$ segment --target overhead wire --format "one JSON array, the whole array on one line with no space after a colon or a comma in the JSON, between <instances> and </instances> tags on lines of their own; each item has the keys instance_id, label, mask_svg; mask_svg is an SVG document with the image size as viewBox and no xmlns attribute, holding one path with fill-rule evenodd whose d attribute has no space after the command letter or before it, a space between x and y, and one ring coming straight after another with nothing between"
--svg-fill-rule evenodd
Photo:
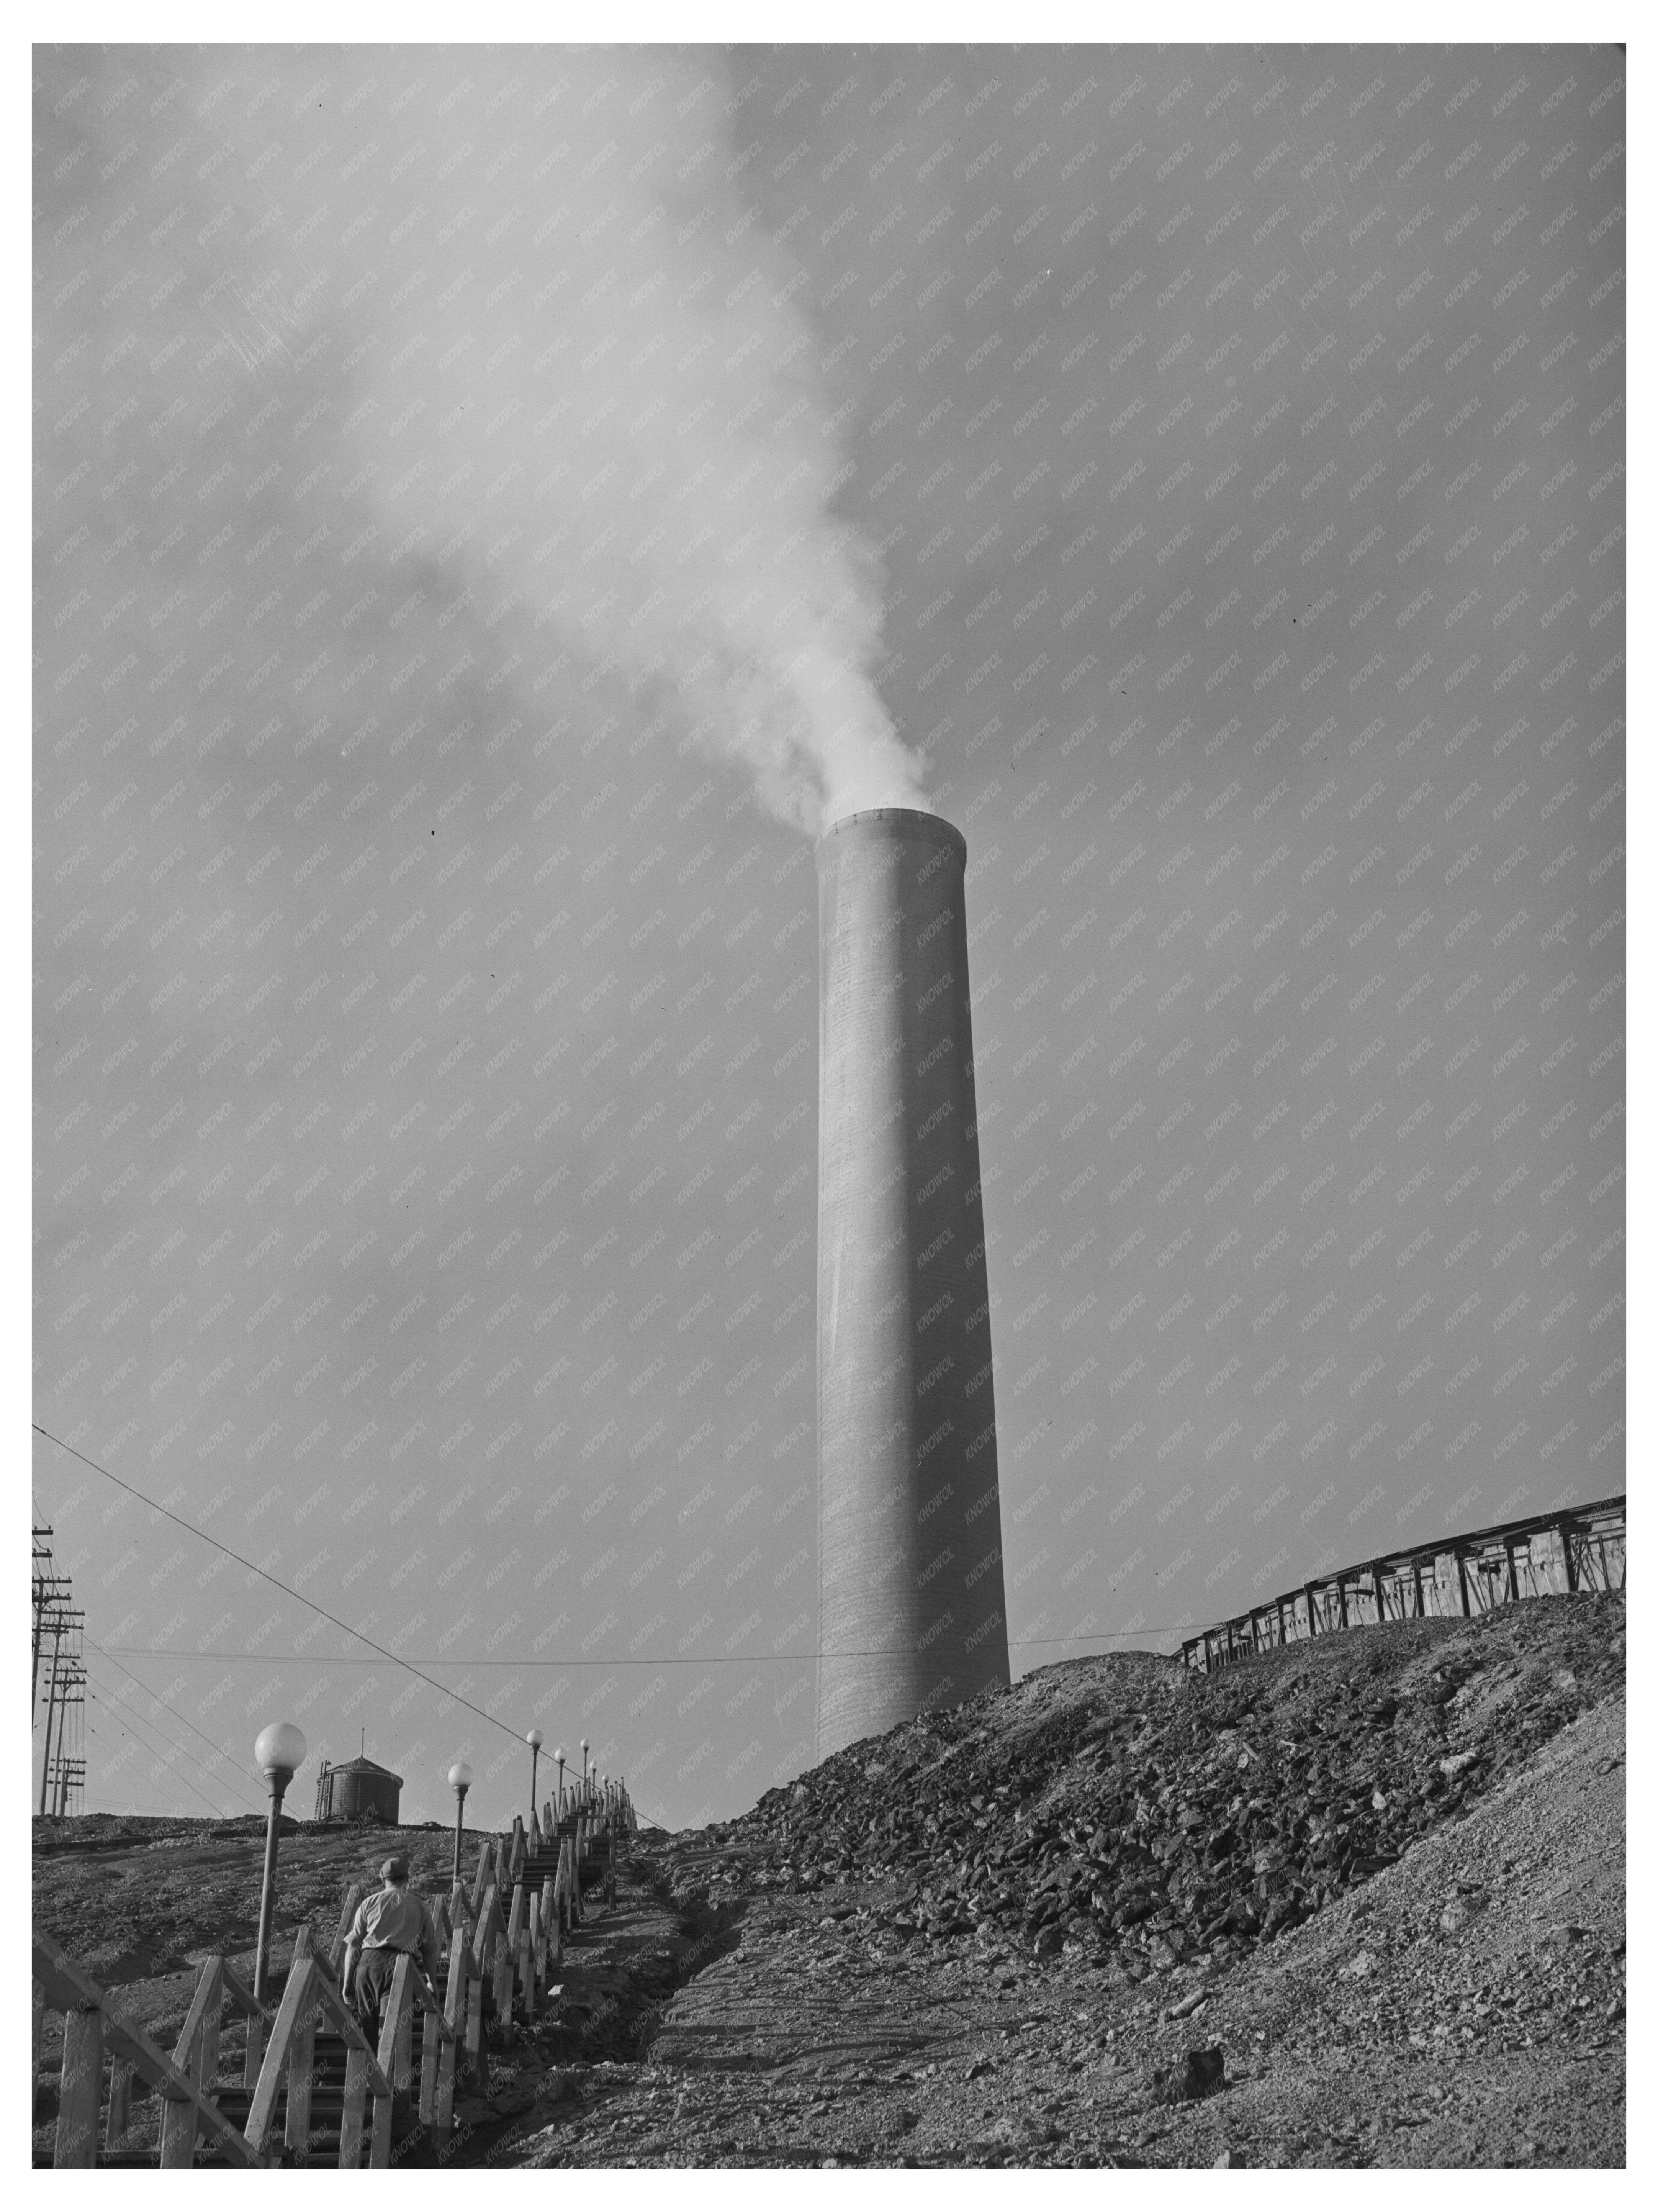
<instances>
[{"instance_id":1,"label":"overhead wire","mask_svg":"<svg viewBox=\"0 0 1658 2212\"><path fill-rule=\"evenodd\" d=\"M422 1663L392 1651L155 1500L36 1422L30 1423L34 1431L163 1516L379 1656L517 1741L517 1731L425 1671ZM666 1655L531 1658L461 1656L426 1662L453 1666L562 1668L786 1664L812 1664L823 1658L908 1656L897 1648L850 1651L734 1655ZM87 1637L85 1643L114 1664L143 1692L223 1758L223 1750L125 1666L121 1654L207 1660L217 1663L341 1663L302 1653L193 1651L177 1647L106 1647ZM1142 1625L1136 1628L1054 1638L1022 1638L1014 1649L1047 1648L1179 1632L1183 1624ZM209 1781L214 1776L181 1743L176 1747ZM181 1776L197 1797L203 1794ZM118 1710L136 1720L125 1705Z\"/></svg>"},{"instance_id":2,"label":"overhead wire","mask_svg":"<svg viewBox=\"0 0 1658 2212\"><path fill-rule=\"evenodd\" d=\"M519 1732L365 1634L277 1577L152 1498L36 1422L31 1427L50 1443L64 1450L155 1511L282 1592L386 1660L424 1681L516 1741Z\"/></svg>"},{"instance_id":3,"label":"overhead wire","mask_svg":"<svg viewBox=\"0 0 1658 2212\"><path fill-rule=\"evenodd\" d=\"M107 1708L112 1715L118 1715L141 1733L141 1741L146 1740L152 1734L161 1738L162 1743L170 1750L188 1759L206 1781L233 1788L254 1813L258 1814L263 1809L249 1797L245 1789L240 1787L240 1778L233 1764L229 1769L229 1778L216 1772L203 1765L181 1740L171 1744L156 1726L153 1714L143 1716L142 1719L138 1713L122 1701L118 1695L107 1699ZM159 1698L127 1669L113 1654L88 1639L93 1650L97 1650L101 1656L110 1660L146 1696L151 1698L152 1703L169 1713L185 1728L194 1727L165 1699ZM210 1747L222 1762L228 1757L223 1747L214 1744L198 1729L193 1729ZM191 1787L186 1778L179 1777ZM212 1808L216 1814L219 1808Z\"/></svg>"},{"instance_id":4,"label":"overhead wire","mask_svg":"<svg viewBox=\"0 0 1658 2212\"><path fill-rule=\"evenodd\" d=\"M138 1715L123 1707L114 1707L123 1713L126 1722L146 1748L156 1752L168 1771L204 1805L214 1817L219 1817L220 1810L186 1776L178 1772L172 1759L167 1756L168 1752L187 1758L209 1781L213 1778L181 1742L167 1744L164 1737L159 1746L153 1739L150 1729L141 1722Z\"/></svg>"},{"instance_id":5,"label":"overhead wire","mask_svg":"<svg viewBox=\"0 0 1658 2212\"><path fill-rule=\"evenodd\" d=\"M689 1666L812 1663L821 1659L872 1656L898 1657L907 1656L906 1647L761 1654L525 1657L459 1656L450 1658L422 1656L424 1662L488 1668L608 1668L622 1666ZM179 1647L109 1647L134 1654L154 1650L155 1656L232 1662L337 1664L341 1662L301 1652L197 1650ZM1013 1650L1044 1648L1136 1635L1172 1634L1179 1632L1172 1625L1169 1628L1098 1632L1079 1637L1022 1639Z\"/></svg>"},{"instance_id":6,"label":"overhead wire","mask_svg":"<svg viewBox=\"0 0 1658 2212\"><path fill-rule=\"evenodd\" d=\"M230 1754L223 1743L216 1743L204 1729L199 1729L192 1719L188 1719L188 1715L177 1710L177 1705L172 1705L155 1690L150 1690L150 1686L145 1681L141 1681L131 1668L117 1657L112 1650L109 1650L90 1637L86 1637L86 1641L106 1659L110 1659L136 1687L166 1712L173 1713L173 1718L183 1728L189 1728L191 1736L200 1736L216 1759L227 1759ZM201 1771L205 1774L210 1774L210 1767L201 1767ZM151 1725L155 1725L152 1717L149 1717ZM122 1712L126 1712L126 1705L122 1705ZM254 1812L258 1812L258 1805L254 1805ZM243 1796L246 1796L246 1790L243 1790ZM231 1771L236 1771L233 1766ZM196 1765L199 1765L198 1759Z\"/></svg>"},{"instance_id":7,"label":"overhead wire","mask_svg":"<svg viewBox=\"0 0 1658 2212\"><path fill-rule=\"evenodd\" d=\"M517 1732L423 1671L423 1664L387 1649L191 1522L175 1514L33 1421L34 1431L179 1527L292 1598L349 1637L516 1739ZM902 1647L759 1655L651 1656L559 1657L429 1657L423 1663L455 1666L577 1668L628 1666L811 1663L823 1657L908 1656ZM1019 1638L1014 1649L1054 1648L1072 1644L1179 1632L1181 1623L1067 1637ZM300 1653L199 1653L164 1646L155 1656L297 1663L308 1656Z\"/></svg>"}]
</instances>

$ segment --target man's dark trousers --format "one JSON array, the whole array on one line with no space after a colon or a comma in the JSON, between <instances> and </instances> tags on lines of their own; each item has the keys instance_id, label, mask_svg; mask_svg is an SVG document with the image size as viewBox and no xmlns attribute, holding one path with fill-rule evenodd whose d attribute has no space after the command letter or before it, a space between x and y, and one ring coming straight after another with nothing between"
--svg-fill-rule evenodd
<instances>
[{"instance_id":1,"label":"man's dark trousers","mask_svg":"<svg viewBox=\"0 0 1658 2212\"><path fill-rule=\"evenodd\" d=\"M383 2005L387 2002L398 1960L405 1954L396 1949L371 1947L362 1952L357 1968L351 1997L352 2009L369 2041L378 2048Z\"/></svg>"}]
</instances>

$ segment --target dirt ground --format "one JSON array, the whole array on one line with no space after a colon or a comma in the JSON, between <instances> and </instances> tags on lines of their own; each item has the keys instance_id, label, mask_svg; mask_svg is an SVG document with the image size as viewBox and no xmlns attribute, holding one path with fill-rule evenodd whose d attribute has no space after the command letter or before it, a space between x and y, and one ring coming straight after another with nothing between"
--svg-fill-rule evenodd
<instances>
[{"instance_id":1,"label":"dirt ground","mask_svg":"<svg viewBox=\"0 0 1658 2212\"><path fill-rule=\"evenodd\" d=\"M669 2004L642 2063L582 2069L565 2106L521 2144L526 2162L562 2166L1618 2166L1624 2162L1624 1706L1616 1698L1565 1730L1519 1778L1445 1834L1427 1839L1345 1903L1221 1972L1201 1955L1127 1993L1083 1957L1037 1960L1008 1945L905 1941L881 1929L891 1887L856 1887L823 1899L764 1899L738 1908L734 1944L701 1969ZM1219 2047L1224 2086L1195 2100L1165 2103L1157 2075L1177 2076L1186 2051ZM647 1907L614 1929L651 1942Z\"/></svg>"},{"instance_id":2,"label":"dirt ground","mask_svg":"<svg viewBox=\"0 0 1658 2212\"><path fill-rule=\"evenodd\" d=\"M735 1823L636 1841L613 1909L595 1911L568 1954L562 1989L533 2034L494 2053L488 2096L463 2098L446 2163L509 2166L1617 2167L1625 2161L1625 1720L1622 1599L1527 1603L1482 1621L1360 1631L1204 1680L1145 1657L1048 1668L1009 1692L841 1754ZM251 1972L261 1860L258 1823L83 1822L40 1831L34 1861L34 1917L164 2045L181 2024L200 1958L219 1946ZM330 1937L347 1883L373 1877L390 1833L298 1827L282 1841L277 1971L307 1912ZM447 1887L450 1836L400 1830L420 1888Z\"/></svg>"}]
</instances>

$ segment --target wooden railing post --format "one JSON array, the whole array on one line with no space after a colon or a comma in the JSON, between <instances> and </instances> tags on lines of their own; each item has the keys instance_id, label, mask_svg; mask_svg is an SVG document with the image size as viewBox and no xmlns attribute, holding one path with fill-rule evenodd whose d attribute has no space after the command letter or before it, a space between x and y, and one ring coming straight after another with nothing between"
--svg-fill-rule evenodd
<instances>
[{"instance_id":1,"label":"wooden railing post","mask_svg":"<svg viewBox=\"0 0 1658 2212\"><path fill-rule=\"evenodd\" d=\"M521 1996L523 2015L526 2024L533 2022L537 2009L537 1995L535 1962L531 1928L527 1917L519 1932L515 1961Z\"/></svg>"},{"instance_id":2,"label":"wooden railing post","mask_svg":"<svg viewBox=\"0 0 1658 2212\"><path fill-rule=\"evenodd\" d=\"M32 1983L32 2013L31 2122L34 2118L39 2096L43 2054L46 1993L44 1985L37 1975Z\"/></svg>"},{"instance_id":3,"label":"wooden railing post","mask_svg":"<svg viewBox=\"0 0 1658 2212\"><path fill-rule=\"evenodd\" d=\"M468 2057L474 2069L479 2094L488 2094L489 2054L483 2030L483 2013L487 1990L498 2014L501 2011L498 1951L504 1936L495 1885L491 1884L484 1897L477 1925L473 1931L466 2043ZM510 1983L507 1993L506 2018L510 2024Z\"/></svg>"},{"instance_id":4,"label":"wooden railing post","mask_svg":"<svg viewBox=\"0 0 1658 2212\"><path fill-rule=\"evenodd\" d=\"M376 2059L387 2086L386 2094L375 2095L373 2116L369 2169L384 2171L389 2167L396 2093L408 2086L414 1962L407 1953L398 1954L392 1975L388 2001L383 2017Z\"/></svg>"},{"instance_id":5,"label":"wooden railing post","mask_svg":"<svg viewBox=\"0 0 1658 2212\"><path fill-rule=\"evenodd\" d=\"M470 1948L469 1934L464 1923L456 1927L450 1941L443 2017L452 2033L440 2042L430 2115L434 2140L441 2148L452 2131L456 2070L461 2039L467 2025Z\"/></svg>"},{"instance_id":6,"label":"wooden railing post","mask_svg":"<svg viewBox=\"0 0 1658 2212\"><path fill-rule=\"evenodd\" d=\"M520 1880L515 1881L511 1899L507 1930L507 1946L512 1965L507 1981L508 1993L513 1993L515 1979L522 1992L525 2019L533 2015L533 1984L528 1961L530 1893L526 1884Z\"/></svg>"},{"instance_id":7,"label":"wooden railing post","mask_svg":"<svg viewBox=\"0 0 1658 2212\"><path fill-rule=\"evenodd\" d=\"M487 1979L490 1968L490 1946L492 1909L495 1904L495 1892L493 1883L485 1893L472 1933L472 1954L474 1972Z\"/></svg>"},{"instance_id":8,"label":"wooden railing post","mask_svg":"<svg viewBox=\"0 0 1658 2212\"><path fill-rule=\"evenodd\" d=\"M361 2164L363 2127L367 2097L368 2053L355 2045L348 2047L337 2163L339 2170L355 2171Z\"/></svg>"},{"instance_id":9,"label":"wooden railing post","mask_svg":"<svg viewBox=\"0 0 1658 2212\"><path fill-rule=\"evenodd\" d=\"M435 2006L421 2007L422 2035L418 2112L422 2124L430 2126L434 2118L438 2071L443 2044L440 2024L443 2014Z\"/></svg>"},{"instance_id":10,"label":"wooden railing post","mask_svg":"<svg viewBox=\"0 0 1658 2212\"><path fill-rule=\"evenodd\" d=\"M469 1957L466 1971L466 2008L465 2025L465 2045L467 2062L472 2071L475 2089L480 2095L487 2094L488 2073L488 2054L483 2035L483 2013L484 1986L483 1977Z\"/></svg>"},{"instance_id":11,"label":"wooden railing post","mask_svg":"<svg viewBox=\"0 0 1658 2212\"><path fill-rule=\"evenodd\" d=\"M92 2168L95 2163L99 2112L101 2098L105 2016L100 2004L84 2002L65 2011L58 2109L53 2160L54 2168Z\"/></svg>"},{"instance_id":12,"label":"wooden railing post","mask_svg":"<svg viewBox=\"0 0 1658 2212\"><path fill-rule=\"evenodd\" d=\"M131 2095L134 2069L131 2061L116 2060L112 2063L110 2093L104 2140L106 2151L115 2149L131 2124Z\"/></svg>"},{"instance_id":13,"label":"wooden railing post","mask_svg":"<svg viewBox=\"0 0 1658 2212\"><path fill-rule=\"evenodd\" d=\"M513 1995L515 1951L508 1935L501 1926L497 1905L489 1941L492 1963L491 1998L494 2013L503 2041L509 2044L513 2041Z\"/></svg>"},{"instance_id":14,"label":"wooden railing post","mask_svg":"<svg viewBox=\"0 0 1658 2212\"><path fill-rule=\"evenodd\" d=\"M283 2136L284 2147L290 2154L287 2162L301 2167L309 2164L310 2115L314 2073L314 2051L317 2022L316 2007L313 2001L301 2017L294 2036L288 2061L286 2111ZM310 1960L306 1962L315 1974L316 1960Z\"/></svg>"},{"instance_id":15,"label":"wooden railing post","mask_svg":"<svg viewBox=\"0 0 1658 2212\"><path fill-rule=\"evenodd\" d=\"M216 2073L221 2012L224 1990L223 1961L216 1955L204 1964L192 2002L173 2053L173 2063L198 2090L210 2094ZM164 2170L192 2166L199 2124L196 2106L182 2100L169 2100L164 2106L161 2123L160 2165Z\"/></svg>"}]
</instances>

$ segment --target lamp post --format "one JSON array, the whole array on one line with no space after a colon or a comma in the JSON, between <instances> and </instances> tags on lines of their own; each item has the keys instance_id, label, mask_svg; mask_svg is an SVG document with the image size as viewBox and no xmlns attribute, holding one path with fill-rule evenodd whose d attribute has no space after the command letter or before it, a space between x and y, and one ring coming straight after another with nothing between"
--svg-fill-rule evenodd
<instances>
[{"instance_id":1,"label":"lamp post","mask_svg":"<svg viewBox=\"0 0 1658 2212\"><path fill-rule=\"evenodd\" d=\"M588 1757L589 1743L587 1739L582 1739L580 1747L582 1755L582 1784L584 1802L586 1798L588 1778Z\"/></svg>"},{"instance_id":2,"label":"lamp post","mask_svg":"<svg viewBox=\"0 0 1658 2212\"><path fill-rule=\"evenodd\" d=\"M447 1779L456 1796L456 1820L453 1850L452 1885L461 1881L461 1856L465 1798L473 1779L472 1771L465 1762L458 1762L449 1768Z\"/></svg>"},{"instance_id":3,"label":"lamp post","mask_svg":"<svg viewBox=\"0 0 1658 2212\"><path fill-rule=\"evenodd\" d=\"M269 1948L274 1908L279 1816L286 1788L307 1754L307 1740L299 1728L292 1723L273 1723L261 1731L254 1744L254 1759L265 1780L270 1799L253 1988L255 1998L263 2002L266 1990Z\"/></svg>"},{"instance_id":4,"label":"lamp post","mask_svg":"<svg viewBox=\"0 0 1658 2212\"><path fill-rule=\"evenodd\" d=\"M567 1755L563 1747L559 1747L553 1753L557 1764L557 1784L556 1820L562 1823L564 1814L563 1796L564 1792L563 1776Z\"/></svg>"},{"instance_id":5,"label":"lamp post","mask_svg":"<svg viewBox=\"0 0 1658 2212\"><path fill-rule=\"evenodd\" d=\"M532 1757L530 1802L532 1818L536 1811L536 1786L537 1765L539 1750L544 1741L540 1729L532 1727L526 1735L525 1741L531 1750Z\"/></svg>"}]
</instances>

